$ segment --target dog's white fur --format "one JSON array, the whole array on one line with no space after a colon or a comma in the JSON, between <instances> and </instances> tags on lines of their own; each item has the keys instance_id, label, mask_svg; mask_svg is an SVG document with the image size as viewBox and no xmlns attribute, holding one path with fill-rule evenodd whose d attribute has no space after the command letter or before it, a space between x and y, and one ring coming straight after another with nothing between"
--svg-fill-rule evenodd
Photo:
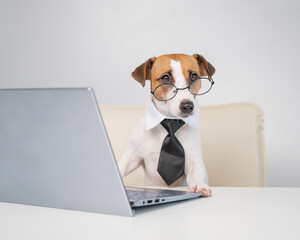
<instances>
[{"instance_id":1,"label":"dog's white fur","mask_svg":"<svg viewBox=\"0 0 300 240\"><path fill-rule=\"evenodd\" d=\"M162 144L167 132L160 124L150 130L146 130L146 117L144 116L137 125L134 130L127 150L119 161L119 166L120 172L123 177L129 174L140 166L144 167L145 173L145 182L147 186L167 186L157 171L157 167ZM198 129L185 124L178 130L175 134L185 150L185 175L172 184L171 187L188 185L188 190L194 192L202 192L206 196L211 196L211 190L205 182L207 181L207 176L205 167L202 158L200 133ZM152 100L157 110L167 117L180 118L184 119L179 107L180 103L187 100L192 101L196 107L195 99L188 89L183 90L179 90L176 96L172 99L168 101L158 101L152 95ZM186 87L186 82L182 70L181 63L178 61L171 60L172 71L175 82L175 86L182 88ZM195 110L193 112L189 115L193 114Z\"/></svg>"}]
</instances>

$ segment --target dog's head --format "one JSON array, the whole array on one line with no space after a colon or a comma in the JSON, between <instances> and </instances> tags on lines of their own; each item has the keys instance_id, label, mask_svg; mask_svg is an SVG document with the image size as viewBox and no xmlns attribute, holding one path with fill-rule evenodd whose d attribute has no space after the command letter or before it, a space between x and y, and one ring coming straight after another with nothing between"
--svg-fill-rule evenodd
<instances>
[{"instance_id":1,"label":"dog's head","mask_svg":"<svg viewBox=\"0 0 300 240\"><path fill-rule=\"evenodd\" d=\"M151 75L151 90L152 92L160 85L167 83L171 83L178 88L186 88L186 89L177 92L174 98L167 101L161 101L156 99L168 99L168 96L172 96L174 89L168 88L158 88L162 91L156 91L156 98L153 97L153 101L158 111L168 117L183 118L190 116L194 113L195 99L196 95L191 94L190 92L186 87L196 78L203 76L212 76L215 72L214 68L203 56L196 54L191 56L183 54L172 54L168 55L163 55L159 57L154 57L148 60L135 69L132 74L132 77L144 87L146 80L150 80ZM199 84L198 89L194 89L194 91L199 91L201 86ZM207 72L208 69L209 75Z\"/></svg>"}]
</instances>

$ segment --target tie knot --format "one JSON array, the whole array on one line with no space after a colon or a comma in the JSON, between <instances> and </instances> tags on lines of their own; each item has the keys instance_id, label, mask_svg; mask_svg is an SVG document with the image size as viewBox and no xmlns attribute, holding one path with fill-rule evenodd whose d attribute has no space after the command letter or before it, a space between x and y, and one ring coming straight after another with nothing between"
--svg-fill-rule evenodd
<instances>
[{"instance_id":1,"label":"tie knot","mask_svg":"<svg viewBox=\"0 0 300 240\"><path fill-rule=\"evenodd\" d=\"M179 119L164 119L161 123L161 124L167 131L170 135L174 135L177 130L185 124L185 122L183 120Z\"/></svg>"}]
</instances>

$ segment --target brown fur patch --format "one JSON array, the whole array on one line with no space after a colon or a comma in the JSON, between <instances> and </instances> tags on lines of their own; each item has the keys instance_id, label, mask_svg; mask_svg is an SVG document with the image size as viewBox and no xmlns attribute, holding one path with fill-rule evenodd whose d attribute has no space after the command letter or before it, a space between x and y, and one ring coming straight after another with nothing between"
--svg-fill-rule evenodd
<instances>
[{"instance_id":1,"label":"brown fur patch","mask_svg":"<svg viewBox=\"0 0 300 240\"><path fill-rule=\"evenodd\" d=\"M171 54L167 55L163 55L157 58L153 65L152 70L152 92L158 86L164 83L158 79L163 75L163 74L171 72L172 75L171 59L180 62L182 69L182 71L186 81L186 84L189 85L190 83L190 72L194 72L198 74L198 76L201 76L201 70L197 60L192 56L187 55L183 54ZM167 95L170 89L165 88L167 89L159 89L162 90L158 93L163 99ZM197 83L198 89L196 89L197 93L202 85L198 84ZM173 77L172 83L174 84L174 79Z\"/></svg>"}]
</instances>

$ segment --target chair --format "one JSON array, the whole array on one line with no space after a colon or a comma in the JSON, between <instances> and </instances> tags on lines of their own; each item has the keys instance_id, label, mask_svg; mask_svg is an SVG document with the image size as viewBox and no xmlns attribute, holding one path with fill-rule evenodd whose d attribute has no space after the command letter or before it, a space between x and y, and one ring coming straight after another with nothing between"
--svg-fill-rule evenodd
<instances>
[{"instance_id":1,"label":"chair","mask_svg":"<svg viewBox=\"0 0 300 240\"><path fill-rule=\"evenodd\" d=\"M213 106L200 107L200 127L202 143L201 143L204 162L207 170L210 186L225 186L248 187L262 187L267 185L266 176L266 163L264 139L264 116L262 110L256 105L252 103L235 103ZM101 113L108 133L115 156L118 161L127 148L132 131L139 120L145 113L145 107L139 106L100 106ZM124 178L125 185L131 185L140 186L144 185L144 178L143 169L140 168Z\"/></svg>"}]
</instances>

